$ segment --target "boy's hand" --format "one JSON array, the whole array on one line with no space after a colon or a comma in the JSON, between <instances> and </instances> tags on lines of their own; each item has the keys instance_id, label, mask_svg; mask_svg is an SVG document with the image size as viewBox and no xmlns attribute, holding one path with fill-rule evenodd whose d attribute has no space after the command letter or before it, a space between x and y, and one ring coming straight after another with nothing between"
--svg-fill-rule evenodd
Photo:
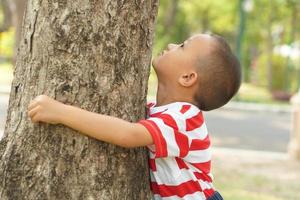
<instances>
[{"instance_id":1,"label":"boy's hand","mask_svg":"<svg viewBox=\"0 0 300 200\"><path fill-rule=\"evenodd\" d=\"M44 122L53 124L57 124L60 123L60 118L63 114L64 104L53 99L45 95L40 95L31 101L28 107L28 114L31 119L31 121L35 123L40 122Z\"/></svg>"}]
</instances>

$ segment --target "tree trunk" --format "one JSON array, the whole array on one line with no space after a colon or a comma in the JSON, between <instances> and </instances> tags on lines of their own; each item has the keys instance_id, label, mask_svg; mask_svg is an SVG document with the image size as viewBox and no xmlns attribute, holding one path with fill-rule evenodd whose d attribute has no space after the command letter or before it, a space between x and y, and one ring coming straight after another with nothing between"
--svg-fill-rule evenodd
<instances>
[{"instance_id":1,"label":"tree trunk","mask_svg":"<svg viewBox=\"0 0 300 200\"><path fill-rule=\"evenodd\" d=\"M4 137L0 142L0 200L37 199L99 199L104 200L111 199L116 200L120 199L137 200L150 198L147 158L147 153L144 148L126 149L107 144L87 137L62 125L53 125L41 123L33 124L27 115L27 106L34 97L41 94L46 94L62 102L83 108L90 111L119 117L131 121L137 121L145 116L145 102L151 55L153 32L158 6L157 0L121 0L117 1L109 0L28 0L23 27L23 31L10 97Z\"/></svg>"},{"instance_id":2,"label":"tree trunk","mask_svg":"<svg viewBox=\"0 0 300 200\"><path fill-rule=\"evenodd\" d=\"M275 11L274 3L270 0L268 1L271 8L271 9L268 14L267 29L266 47L267 61L267 82L268 90L271 91L273 90L273 64L272 60L273 54L273 42L272 27L274 19L274 9Z\"/></svg>"}]
</instances>

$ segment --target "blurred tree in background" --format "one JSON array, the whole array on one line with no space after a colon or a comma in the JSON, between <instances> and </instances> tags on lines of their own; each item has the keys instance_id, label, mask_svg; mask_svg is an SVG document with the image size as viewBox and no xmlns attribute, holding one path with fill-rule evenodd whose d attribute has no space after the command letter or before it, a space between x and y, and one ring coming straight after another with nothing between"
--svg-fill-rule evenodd
<instances>
[{"instance_id":1,"label":"blurred tree in background","mask_svg":"<svg viewBox=\"0 0 300 200\"><path fill-rule=\"evenodd\" d=\"M155 43L153 54L155 56L165 48L168 43L180 43L190 36L196 33L214 33L222 35L228 41L240 60L243 67L243 77L244 83L257 87L263 87L278 99L287 99L300 88L300 25L299 20L300 4L300 0L236 0L232 1L220 0L191 0L187 1L173 0L161 0L157 24ZM0 58L8 58L12 56L11 49L13 45L11 37L13 29L7 29L10 31L0 33ZM7 14L3 6L0 15L0 25L7 26L9 19L5 20L3 16ZM14 2L27 0L0 0Z\"/></svg>"},{"instance_id":2,"label":"blurred tree in background","mask_svg":"<svg viewBox=\"0 0 300 200\"><path fill-rule=\"evenodd\" d=\"M15 64L18 46L20 42L23 17L27 0L0 0L0 5L2 10L0 20L1 18L2 23L0 23L0 40L9 41L9 43L5 43L1 45L3 50L6 54L6 58L12 60L12 63ZM11 35L15 35L9 39L6 37ZM4 35L4 39L1 39L2 34ZM14 33L13 34L11 28L13 28ZM9 34L5 34L8 30ZM2 51L0 51L1 55Z\"/></svg>"}]
</instances>

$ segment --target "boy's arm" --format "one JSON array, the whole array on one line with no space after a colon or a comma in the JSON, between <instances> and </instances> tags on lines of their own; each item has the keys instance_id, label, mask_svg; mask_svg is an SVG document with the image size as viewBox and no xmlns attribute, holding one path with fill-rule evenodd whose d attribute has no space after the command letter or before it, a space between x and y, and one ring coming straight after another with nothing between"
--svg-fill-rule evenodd
<instances>
[{"instance_id":1,"label":"boy's arm","mask_svg":"<svg viewBox=\"0 0 300 200\"><path fill-rule=\"evenodd\" d=\"M89 136L99 140L120 146L125 147L133 147L144 146L149 145L153 143L152 138L150 134L146 128L142 125L137 123L133 123L114 117L99 114L90 112L73 106L65 105L65 114L61 116L61 123L72 128L77 130Z\"/></svg>"},{"instance_id":2,"label":"boy's arm","mask_svg":"<svg viewBox=\"0 0 300 200\"><path fill-rule=\"evenodd\" d=\"M89 136L99 140L120 146L125 147L133 147L144 146L148 145L153 144L153 140L150 134L146 128L142 125L138 123L133 123L114 117L99 114L87 111L80 108L64 104L44 95L41 95L31 102L28 108L28 113L34 123L39 121L53 124L60 123L65 125L71 128L79 131Z\"/></svg>"}]
</instances>

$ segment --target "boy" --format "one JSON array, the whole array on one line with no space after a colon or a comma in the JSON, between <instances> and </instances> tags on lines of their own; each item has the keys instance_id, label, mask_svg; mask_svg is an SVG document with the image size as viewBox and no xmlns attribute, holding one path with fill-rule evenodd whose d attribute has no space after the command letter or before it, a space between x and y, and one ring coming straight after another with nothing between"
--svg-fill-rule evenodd
<instances>
[{"instance_id":1,"label":"boy","mask_svg":"<svg viewBox=\"0 0 300 200\"><path fill-rule=\"evenodd\" d=\"M149 150L149 158L151 181L151 187L154 199L173 200L181 199L198 200L215 200L222 199L221 195L213 188L210 167L211 162L210 141L203 117L202 111L207 111L221 107L229 101L239 89L241 78L241 72L239 62L233 54L224 39L215 35L199 34L190 38L180 45L169 44L167 49L159 56L153 60L153 66L158 78L157 103L149 105L149 118L135 123L128 122L117 118L90 112L68 105L63 104L44 95L37 96L30 104L28 108L28 114L33 122L43 122L55 124L60 123L70 127L96 139L124 147L129 147L147 146Z\"/></svg>"}]
</instances>

